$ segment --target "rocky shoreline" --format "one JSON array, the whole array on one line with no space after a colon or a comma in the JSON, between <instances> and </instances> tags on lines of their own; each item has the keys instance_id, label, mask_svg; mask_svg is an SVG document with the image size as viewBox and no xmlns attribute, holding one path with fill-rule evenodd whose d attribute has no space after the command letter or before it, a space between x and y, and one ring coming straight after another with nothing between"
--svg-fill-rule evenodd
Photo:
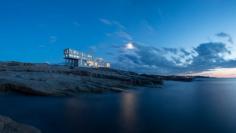
<instances>
[{"instance_id":1,"label":"rocky shoreline","mask_svg":"<svg viewBox=\"0 0 236 133\"><path fill-rule=\"evenodd\" d=\"M31 126L23 124L18 123L7 117L0 116L0 133L41 133L41 131Z\"/></svg>"},{"instance_id":2,"label":"rocky shoreline","mask_svg":"<svg viewBox=\"0 0 236 133\"><path fill-rule=\"evenodd\" d=\"M155 86L162 85L164 80L188 81L192 81L193 77L179 76L166 76L154 75L140 74L132 72L117 70L113 69L99 68L98 69L92 68L71 68L64 66L57 65L39 64L26 63L16 62L0 62L0 92L9 93L13 92L20 93L26 95L51 96L68 96L75 95L82 92L91 92L95 93L113 91L118 91L118 92L127 90L136 86Z\"/></svg>"}]
</instances>

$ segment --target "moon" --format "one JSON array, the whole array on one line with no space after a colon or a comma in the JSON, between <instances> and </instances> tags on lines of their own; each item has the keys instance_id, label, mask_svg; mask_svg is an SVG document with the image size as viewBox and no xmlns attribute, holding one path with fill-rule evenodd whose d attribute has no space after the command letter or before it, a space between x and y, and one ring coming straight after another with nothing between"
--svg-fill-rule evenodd
<instances>
[{"instance_id":1,"label":"moon","mask_svg":"<svg viewBox=\"0 0 236 133\"><path fill-rule=\"evenodd\" d=\"M135 47L133 44L133 43L130 42L125 45L125 49L131 50L136 48Z\"/></svg>"}]
</instances>

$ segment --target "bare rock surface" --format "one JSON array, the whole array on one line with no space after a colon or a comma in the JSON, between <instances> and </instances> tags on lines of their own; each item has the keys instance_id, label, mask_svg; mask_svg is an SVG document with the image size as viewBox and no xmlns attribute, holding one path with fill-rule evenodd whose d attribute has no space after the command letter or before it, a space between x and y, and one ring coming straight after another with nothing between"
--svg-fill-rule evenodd
<instances>
[{"instance_id":1,"label":"bare rock surface","mask_svg":"<svg viewBox=\"0 0 236 133\"><path fill-rule=\"evenodd\" d=\"M37 129L31 126L23 124L18 123L7 117L0 116L0 133L41 133L40 130Z\"/></svg>"},{"instance_id":2,"label":"bare rock surface","mask_svg":"<svg viewBox=\"0 0 236 133\"><path fill-rule=\"evenodd\" d=\"M81 92L96 92L119 91L123 91L136 86L154 86L163 84L163 79L184 80L189 79L185 77L167 77L155 75L137 74L137 73L119 70L102 68L71 68L64 66L57 65L39 64L26 63L16 62L0 62L0 92L8 93L15 92L27 95L51 96L56 96L75 95Z\"/></svg>"},{"instance_id":3,"label":"bare rock surface","mask_svg":"<svg viewBox=\"0 0 236 133\"><path fill-rule=\"evenodd\" d=\"M162 80L158 77L149 77L140 75L136 73L118 70L101 68L97 69L93 68L70 68L65 66L42 64L23 63L17 62L0 62L0 92L8 93L15 92L27 95L34 95L47 96L51 95L56 96L75 95L81 92L94 92L117 91L123 91L135 86L154 85L158 85L162 84Z\"/></svg>"}]
</instances>

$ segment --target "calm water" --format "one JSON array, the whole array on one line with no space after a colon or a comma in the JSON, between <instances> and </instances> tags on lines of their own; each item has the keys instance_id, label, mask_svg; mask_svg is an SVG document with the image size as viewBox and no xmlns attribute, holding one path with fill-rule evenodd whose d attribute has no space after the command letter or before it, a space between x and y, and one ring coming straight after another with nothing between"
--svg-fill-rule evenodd
<instances>
[{"instance_id":1,"label":"calm water","mask_svg":"<svg viewBox=\"0 0 236 133\"><path fill-rule=\"evenodd\" d=\"M180 82L166 82L162 88L142 88L124 93L89 94L84 94L76 98L60 98L13 96L8 96L0 95L0 114L3 115L8 116L20 122L32 125L42 130L43 133L92 133L99 132L104 133L108 132L113 133L117 133L121 132L125 133L129 132L162 133L236 133L236 79L206 79L208 80L195 81L190 83Z\"/></svg>"}]
</instances>

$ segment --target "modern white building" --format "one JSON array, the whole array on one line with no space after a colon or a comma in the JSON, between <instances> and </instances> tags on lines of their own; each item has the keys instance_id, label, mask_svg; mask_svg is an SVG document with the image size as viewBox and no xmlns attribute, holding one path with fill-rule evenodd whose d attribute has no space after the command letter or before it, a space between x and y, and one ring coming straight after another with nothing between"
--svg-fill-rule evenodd
<instances>
[{"instance_id":1,"label":"modern white building","mask_svg":"<svg viewBox=\"0 0 236 133\"><path fill-rule=\"evenodd\" d=\"M101 58L96 58L91 55L83 53L84 52L80 52L69 48L64 50L64 56L66 65L76 67L85 67L102 68L100 67L106 68L110 68L111 66L111 64L105 61Z\"/></svg>"}]
</instances>

